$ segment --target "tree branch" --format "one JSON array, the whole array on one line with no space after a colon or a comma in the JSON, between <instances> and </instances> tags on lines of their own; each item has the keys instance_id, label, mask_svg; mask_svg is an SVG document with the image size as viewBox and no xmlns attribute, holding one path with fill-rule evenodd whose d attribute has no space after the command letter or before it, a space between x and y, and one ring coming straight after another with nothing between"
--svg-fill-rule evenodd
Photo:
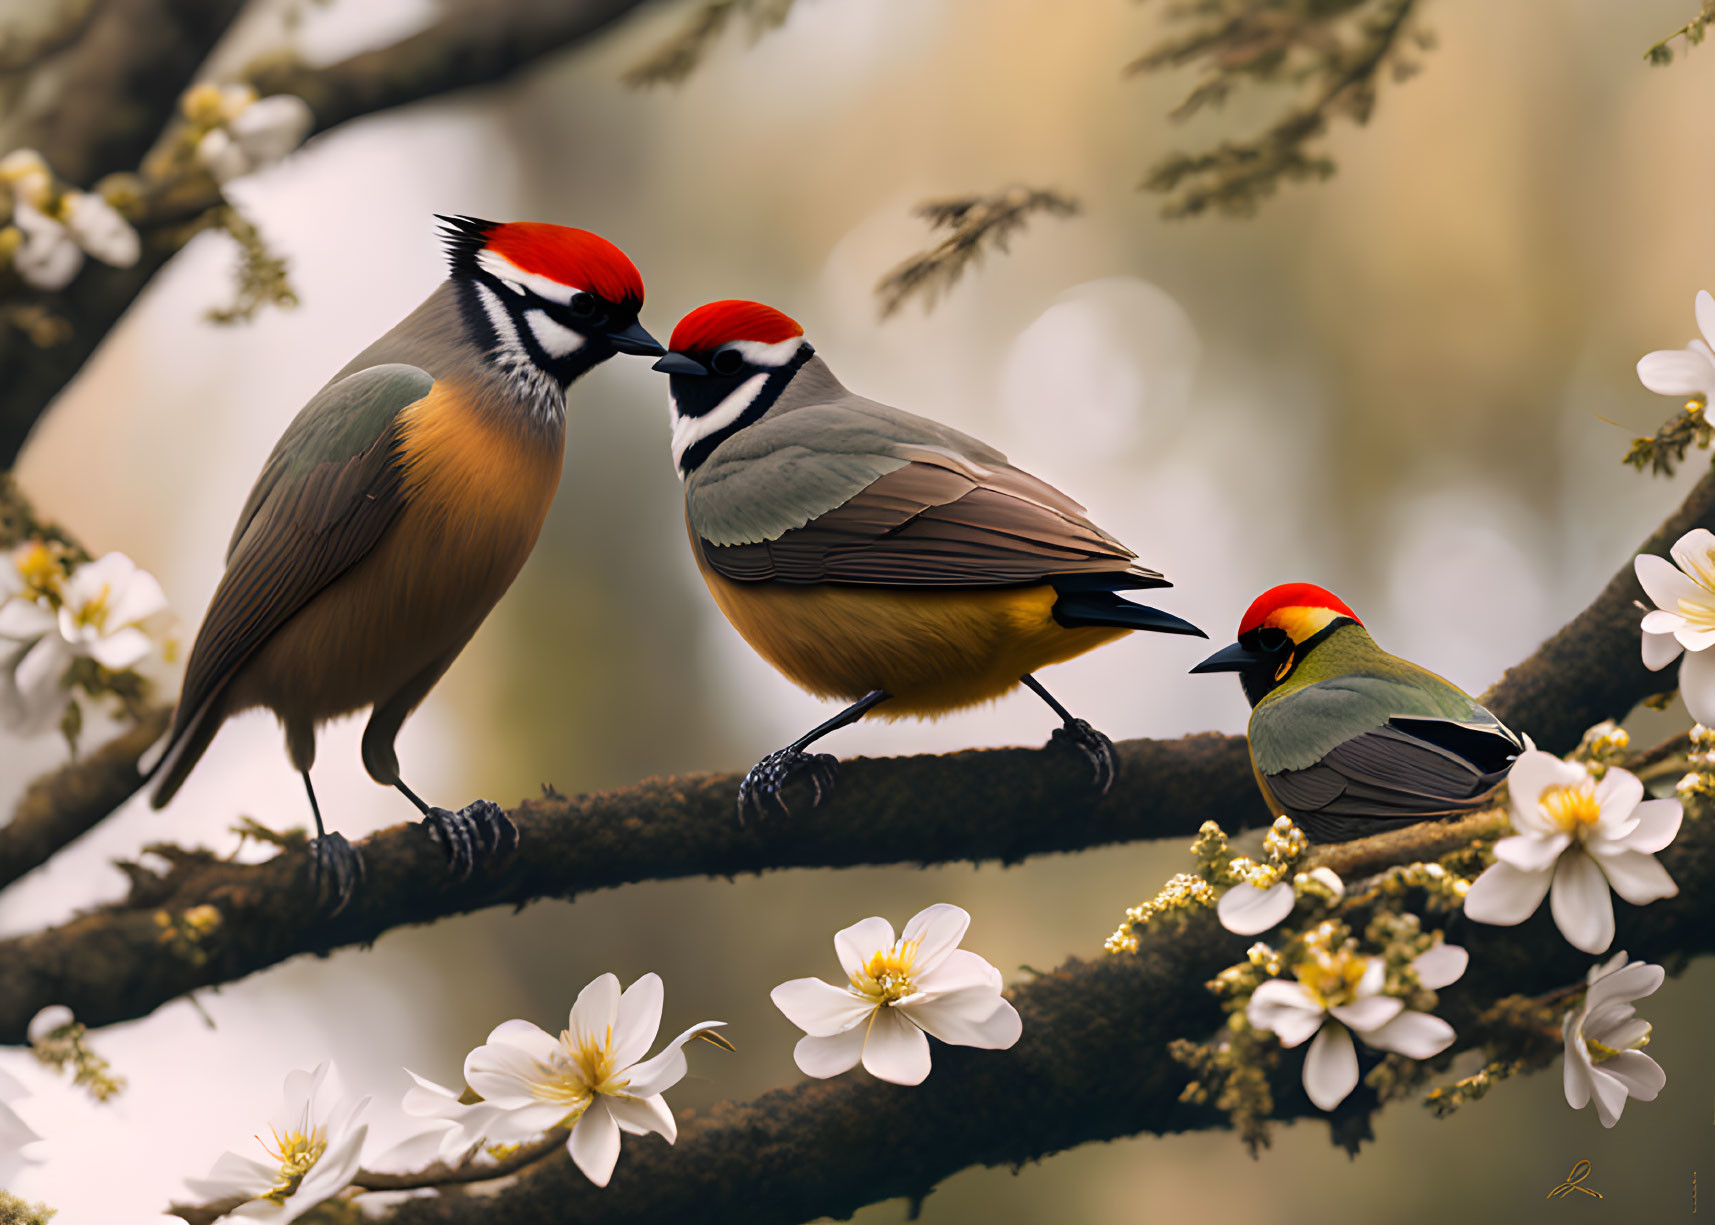
<instances>
[{"instance_id":1,"label":"tree branch","mask_svg":"<svg viewBox=\"0 0 1715 1225\"><path fill-rule=\"evenodd\" d=\"M49 1003L68 1004L87 1025L135 1018L188 991L233 980L295 955L372 941L389 929L498 905L517 905L640 881L797 867L1000 860L1150 838L1188 836L1211 818L1231 829L1264 823L1268 815L1254 788L1244 738L1208 734L1171 741L1123 741L1119 779L1110 794L1092 803L1081 762L1056 752L1010 749L846 762L835 797L814 813L744 828L732 819L738 776L706 774L655 780L596 795L529 801L511 812L530 853L463 887L445 887L442 854L416 827L394 827L362 842L370 877L347 911L327 922L311 912L302 853L284 854L260 865L242 865L174 847L159 848L172 865L161 877L136 868L132 897L53 929L0 943L0 1043L21 1043L30 1016ZM1552 752L1568 752L1591 723L1623 715L1670 681L1640 667L1635 599L1641 595L1629 560L1595 601L1484 696L1494 710ZM1643 548L1661 552L1693 525L1715 529L1715 474L1712 469Z\"/></svg>"},{"instance_id":2,"label":"tree branch","mask_svg":"<svg viewBox=\"0 0 1715 1225\"><path fill-rule=\"evenodd\" d=\"M786 1225L825 1216L843 1218L866 1204L897 1197L920 1201L942 1178L971 1165L1016 1165L1091 1141L1225 1127L1227 1118L1213 1108L1180 1101L1187 1072L1167 1054L1174 1039L1207 1040L1223 1022L1214 996L1199 985L1243 957L1251 938L1228 934L1205 909L1182 923L1158 923L1141 935L1138 952L1089 962L1075 960L1008 993L1024 1020L1021 1040L1006 1052L936 1046L931 1077L917 1088L892 1087L855 1072L829 1082L812 1081L682 1118L676 1146L629 1139L609 1187L593 1188L561 1151L551 1152L506 1186L450 1187L437 1196L414 1198L370 1217L390 1225L455 1225L492 1220L611 1225L691 1219L711 1225ZM1528 924L1507 930L1464 924L1458 938L1473 954L1465 978L1440 992L1438 1011L1461 1035L1440 1063L1481 1044L1482 1016L1497 999L1580 984L1591 959L1568 946L1544 909ZM1661 860L1681 886L1679 896L1641 909L1622 906L1615 948L1675 965L1715 947L1715 820L1688 822ZM1278 1120L1318 1115L1299 1087L1303 1048L1282 1054L1269 1076ZM1362 1085L1329 1119L1341 1141L1365 1133L1379 1099Z\"/></svg>"},{"instance_id":3,"label":"tree branch","mask_svg":"<svg viewBox=\"0 0 1715 1225\"><path fill-rule=\"evenodd\" d=\"M251 75L260 90L296 92L312 105L318 133L360 116L456 89L498 81L528 63L591 37L637 6L643 0L558 0L548 5L525 0L459 0L430 27L392 46L315 69L287 57L273 57L255 66ZM0 301L13 315L38 307L63 321L62 336L46 346L20 327L0 326L0 383L8 392L0 402L0 469L12 466L36 422L152 278L197 230L196 220L221 201L211 183L204 182L149 198L137 223L144 250L131 268L88 267L60 294L40 294L20 286ZM132 92L101 96L117 98L76 128L43 127L34 143L58 174L88 186L84 171L102 168L121 151L136 154L122 163L134 169L143 149L175 121L177 102L202 62L200 53L192 60L159 56L146 74L126 60L112 71L116 81L130 83ZM140 0L109 1L145 25L137 10L176 7ZM122 55L147 58L154 41L140 32L126 44ZM234 0L201 0L184 8L211 13L242 7ZM126 139L107 141L98 122L103 118Z\"/></svg>"},{"instance_id":4,"label":"tree branch","mask_svg":"<svg viewBox=\"0 0 1715 1225\"><path fill-rule=\"evenodd\" d=\"M0 890L47 860L55 853L92 828L138 790L143 781L136 767L139 756L166 732L171 710L157 707L140 722L92 754L76 759L33 782L18 803L9 822L0 828Z\"/></svg>"}]
</instances>

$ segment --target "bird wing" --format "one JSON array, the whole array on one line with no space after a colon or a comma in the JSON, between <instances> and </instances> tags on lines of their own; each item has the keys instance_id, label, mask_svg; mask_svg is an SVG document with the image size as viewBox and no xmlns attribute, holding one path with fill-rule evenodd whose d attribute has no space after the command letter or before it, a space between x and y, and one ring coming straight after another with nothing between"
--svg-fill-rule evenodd
<instances>
[{"instance_id":1,"label":"bird wing","mask_svg":"<svg viewBox=\"0 0 1715 1225\"><path fill-rule=\"evenodd\" d=\"M1335 746L1319 763L1306 769L1264 774L1275 799L1324 842L1373 831L1375 821L1412 821L1469 810L1482 804L1504 781L1521 745L1509 731L1450 720L1401 718Z\"/></svg>"},{"instance_id":2,"label":"bird wing","mask_svg":"<svg viewBox=\"0 0 1715 1225\"><path fill-rule=\"evenodd\" d=\"M1410 668L1415 682L1361 675L1343 676L1305 687L1255 709L1249 734L1253 759L1277 802L1301 821L1321 841L1337 840L1373 831L1375 820L1413 821L1475 807L1498 787L1523 745L1515 733L1455 686L1419 669Z\"/></svg>"},{"instance_id":3,"label":"bird wing","mask_svg":"<svg viewBox=\"0 0 1715 1225\"><path fill-rule=\"evenodd\" d=\"M1166 586L1159 573L1134 564L1136 554L1089 520L1082 506L1055 488L1007 463L1004 455L957 431L848 393L829 403L803 406L753 425L722 444L687 483L687 516L711 568L737 581L832 582L905 586L970 586L1027 583L1055 575L1100 571L1125 573L1128 587Z\"/></svg>"},{"instance_id":4,"label":"bird wing","mask_svg":"<svg viewBox=\"0 0 1715 1225\"><path fill-rule=\"evenodd\" d=\"M227 565L192 649L174 725L175 740L261 644L316 595L371 551L403 505L398 426L400 411L425 396L435 380L414 365L389 364L354 373L327 386L306 405L276 445L246 503L229 547Z\"/></svg>"}]
</instances>

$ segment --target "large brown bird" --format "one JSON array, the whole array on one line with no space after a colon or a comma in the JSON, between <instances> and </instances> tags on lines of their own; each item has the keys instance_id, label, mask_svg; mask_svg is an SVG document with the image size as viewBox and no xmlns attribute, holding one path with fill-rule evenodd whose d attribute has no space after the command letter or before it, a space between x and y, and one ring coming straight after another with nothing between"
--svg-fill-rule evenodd
<instances>
[{"instance_id":1,"label":"large brown bird","mask_svg":"<svg viewBox=\"0 0 1715 1225\"><path fill-rule=\"evenodd\" d=\"M195 642L152 799L158 809L171 800L228 716L259 706L273 710L283 726L291 763L303 776L317 828L313 865L331 882L334 907L342 906L362 871L361 859L340 834L326 832L310 778L320 722L373 706L361 745L370 777L403 793L421 813L428 832L447 850L455 876L468 876L479 855L510 850L517 833L497 805L480 800L455 813L427 804L402 782L393 743L400 726L441 677L513 580L533 548L562 473L567 385L615 353L655 355L665 351L636 321L644 293L639 273L618 247L586 231L535 222L500 223L443 217L451 274L416 310L342 369L301 411L274 448L233 529L226 568Z\"/></svg>"},{"instance_id":2,"label":"large brown bird","mask_svg":"<svg viewBox=\"0 0 1715 1225\"><path fill-rule=\"evenodd\" d=\"M845 710L755 766L740 786L740 811L762 812L794 774L807 777L818 800L834 783L835 758L803 752L815 740L874 711L884 717L935 715L999 697L1022 683L1040 696L1064 722L1054 735L1089 758L1099 790L1110 786L1117 763L1110 740L1054 700L1032 674L1137 630L1204 636L1196 627L1170 614L1126 600L1121 592L1170 586L1066 495L1007 462L1005 455L949 427L854 394L842 386L789 317L760 303L728 300L706 304L681 320L657 369L670 374L674 460L683 478L691 544L710 592L729 621L759 654L810 693L851 703Z\"/></svg>"}]
</instances>

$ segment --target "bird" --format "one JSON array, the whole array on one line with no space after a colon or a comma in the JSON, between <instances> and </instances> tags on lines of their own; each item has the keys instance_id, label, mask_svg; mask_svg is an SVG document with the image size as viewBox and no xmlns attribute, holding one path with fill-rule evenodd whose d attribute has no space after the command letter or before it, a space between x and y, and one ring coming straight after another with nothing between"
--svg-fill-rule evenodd
<instances>
[{"instance_id":1,"label":"bird","mask_svg":"<svg viewBox=\"0 0 1715 1225\"><path fill-rule=\"evenodd\" d=\"M1253 600L1240 624L1237 641L1190 669L1194 673L1236 672L1253 711L1248 724L1248 746L1257 783L1273 815L1290 817L1316 842L1341 842L1390 829L1479 809L1489 802L1528 743L1487 709L1446 679L1380 649L1356 614L1332 592L1308 582L1276 585Z\"/></svg>"},{"instance_id":2,"label":"bird","mask_svg":"<svg viewBox=\"0 0 1715 1225\"><path fill-rule=\"evenodd\" d=\"M679 322L656 369L669 375L673 461L682 480L689 540L703 579L721 612L756 652L803 690L850 705L754 767L739 786L739 817L790 811L781 789L795 777L809 782L812 807L833 789L838 764L831 755L805 753L810 744L874 712L881 717L934 716L994 699L1023 683L1063 720L1053 739L1084 754L1099 792L1111 786L1118 764L1111 741L1054 699L1032 674L1137 630L1207 637L1186 620L1124 598L1127 592L1171 585L1058 490L1010 464L1002 453L957 430L846 390L789 315L759 302L729 299L698 306Z\"/></svg>"},{"instance_id":3,"label":"bird","mask_svg":"<svg viewBox=\"0 0 1715 1225\"><path fill-rule=\"evenodd\" d=\"M481 799L455 813L426 803L402 781L393 741L404 721L435 685L515 578L534 545L561 476L568 384L616 353L658 357L666 351L637 321L645 290L635 265L616 245L588 231L541 222L438 215L450 273L415 310L341 369L299 412L268 457L232 531L224 572L191 649L176 713L148 771L157 810L169 804L229 716L256 707L270 708L282 724L290 763L302 776L317 831L310 862L317 895L338 912L362 878L363 860L342 835L326 830L311 778L318 724L370 706L360 754L371 779L400 791L420 812L424 829L445 849L453 878L466 879L480 858L511 852L517 832L498 805Z\"/></svg>"}]
</instances>

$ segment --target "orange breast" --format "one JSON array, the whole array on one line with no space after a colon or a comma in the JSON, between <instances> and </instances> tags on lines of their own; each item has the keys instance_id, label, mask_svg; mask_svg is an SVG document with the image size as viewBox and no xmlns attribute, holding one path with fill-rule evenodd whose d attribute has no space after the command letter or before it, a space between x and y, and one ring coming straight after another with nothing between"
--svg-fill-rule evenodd
<instances>
[{"instance_id":1,"label":"orange breast","mask_svg":"<svg viewBox=\"0 0 1715 1225\"><path fill-rule=\"evenodd\" d=\"M235 709L258 704L274 708L289 725L319 721L387 700L426 667L463 643L506 591L531 552L557 487L563 455L563 434L536 437L484 415L457 389L438 382L426 398L404 411L401 428L408 502L374 550L302 609L261 648L234 689Z\"/></svg>"}]
</instances>

